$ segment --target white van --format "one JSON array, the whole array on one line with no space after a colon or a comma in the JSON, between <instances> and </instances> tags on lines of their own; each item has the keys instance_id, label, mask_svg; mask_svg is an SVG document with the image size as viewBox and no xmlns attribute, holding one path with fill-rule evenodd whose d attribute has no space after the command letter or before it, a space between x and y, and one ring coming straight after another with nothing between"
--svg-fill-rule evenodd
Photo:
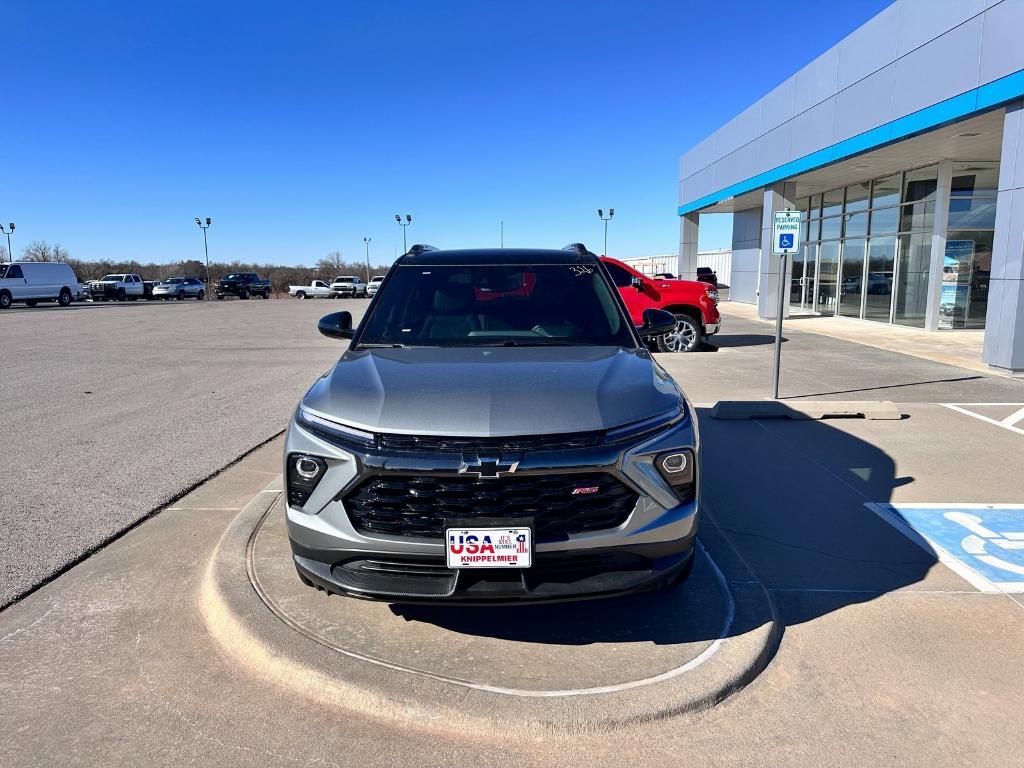
<instances>
[{"instance_id":1,"label":"white van","mask_svg":"<svg viewBox=\"0 0 1024 768\"><path fill-rule=\"evenodd\" d=\"M62 306L67 306L79 295L80 285L71 266L65 263L49 262L15 262L11 263L0 263L0 309L8 309L13 302L21 302L33 307L40 301L55 301Z\"/></svg>"}]
</instances>

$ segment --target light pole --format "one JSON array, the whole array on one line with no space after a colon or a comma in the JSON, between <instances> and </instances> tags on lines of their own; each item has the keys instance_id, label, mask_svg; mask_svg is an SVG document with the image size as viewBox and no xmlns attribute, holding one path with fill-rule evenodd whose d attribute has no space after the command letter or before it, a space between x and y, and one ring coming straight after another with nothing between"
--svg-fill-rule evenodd
<instances>
[{"instance_id":1,"label":"light pole","mask_svg":"<svg viewBox=\"0 0 1024 768\"><path fill-rule=\"evenodd\" d=\"M203 230L204 244L204 251L206 259L206 299L209 300L209 291L211 290L210 281L209 261L207 237L207 233L206 231L212 223L212 219L209 217L205 217L205 225L199 217L195 217L195 223Z\"/></svg>"},{"instance_id":2,"label":"light pole","mask_svg":"<svg viewBox=\"0 0 1024 768\"><path fill-rule=\"evenodd\" d=\"M369 250L369 244L373 238L365 237L363 238L366 250L366 280L368 285L370 281L370 273Z\"/></svg>"},{"instance_id":3,"label":"light pole","mask_svg":"<svg viewBox=\"0 0 1024 768\"><path fill-rule=\"evenodd\" d=\"M603 255L607 256L607 245L608 223L614 215L614 208L609 208L607 218L604 214L603 209L598 209L597 212L600 218L604 223L604 251Z\"/></svg>"},{"instance_id":4,"label":"light pole","mask_svg":"<svg viewBox=\"0 0 1024 768\"><path fill-rule=\"evenodd\" d=\"M8 261L13 262L13 253L11 243L11 235L15 228L15 222L10 222L7 229L0 223L0 233L6 234L8 243Z\"/></svg>"},{"instance_id":5,"label":"light pole","mask_svg":"<svg viewBox=\"0 0 1024 768\"><path fill-rule=\"evenodd\" d=\"M405 228L411 224L412 219L411 215L406 214L404 223L400 215L396 214L395 217L396 222L402 227L403 239L403 252L407 254L408 250L406 240L406 232Z\"/></svg>"}]
</instances>

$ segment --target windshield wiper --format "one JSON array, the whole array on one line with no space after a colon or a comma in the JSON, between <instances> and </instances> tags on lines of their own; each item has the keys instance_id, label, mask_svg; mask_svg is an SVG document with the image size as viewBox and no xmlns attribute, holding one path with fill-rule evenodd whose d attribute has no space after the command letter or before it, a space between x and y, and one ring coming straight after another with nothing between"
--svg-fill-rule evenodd
<instances>
[{"instance_id":1,"label":"windshield wiper","mask_svg":"<svg viewBox=\"0 0 1024 768\"><path fill-rule=\"evenodd\" d=\"M572 346L573 344L565 340L551 339L510 339L493 344L485 345L488 346L526 347L531 346Z\"/></svg>"},{"instance_id":2,"label":"windshield wiper","mask_svg":"<svg viewBox=\"0 0 1024 768\"><path fill-rule=\"evenodd\" d=\"M360 342L357 348L405 348L406 344L396 343L364 343Z\"/></svg>"}]
</instances>

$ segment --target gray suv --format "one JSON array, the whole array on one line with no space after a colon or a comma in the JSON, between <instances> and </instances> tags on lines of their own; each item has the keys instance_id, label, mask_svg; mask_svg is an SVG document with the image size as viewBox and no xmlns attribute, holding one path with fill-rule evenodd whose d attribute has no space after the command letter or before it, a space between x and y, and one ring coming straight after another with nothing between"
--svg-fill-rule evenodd
<instances>
[{"instance_id":1,"label":"gray suv","mask_svg":"<svg viewBox=\"0 0 1024 768\"><path fill-rule=\"evenodd\" d=\"M348 311L322 317L319 332L352 342L334 367L311 386L289 422L284 455L287 524L294 562L301 582L332 592L399 602L513 603L523 601L553 601L629 593L684 580L692 568L698 515L700 454L696 417L677 384L653 359L642 340L671 331L676 318L656 308L644 311L642 328L635 328L602 262L580 245L564 250L440 250L417 245L394 264L357 330Z\"/></svg>"}]
</instances>

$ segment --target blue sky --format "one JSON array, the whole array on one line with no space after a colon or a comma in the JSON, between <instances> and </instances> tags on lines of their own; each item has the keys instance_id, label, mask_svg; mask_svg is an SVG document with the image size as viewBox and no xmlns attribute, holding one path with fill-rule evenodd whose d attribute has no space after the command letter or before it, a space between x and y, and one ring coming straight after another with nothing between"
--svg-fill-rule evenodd
<instances>
[{"instance_id":1,"label":"blue sky","mask_svg":"<svg viewBox=\"0 0 1024 768\"><path fill-rule=\"evenodd\" d=\"M611 256L676 252L678 245L677 192L678 158L684 151L886 6L885 0L754 2L387 2L60 2L9 0L4 4L2 56L7 73L0 102L0 220L16 222L14 253L32 239L58 241L78 257L166 261L201 254L202 240L194 216L212 216L211 258L310 264L330 250L361 258L364 236L371 236L371 261L386 263L402 248L394 213L412 213L409 241L456 247L498 245L499 221L504 220L506 246L557 247L579 239L599 251L603 232L595 208L616 208L608 235ZM729 246L728 220L703 224L701 248ZM776 47L772 32L782 7L793 26L784 48Z\"/></svg>"}]
</instances>

